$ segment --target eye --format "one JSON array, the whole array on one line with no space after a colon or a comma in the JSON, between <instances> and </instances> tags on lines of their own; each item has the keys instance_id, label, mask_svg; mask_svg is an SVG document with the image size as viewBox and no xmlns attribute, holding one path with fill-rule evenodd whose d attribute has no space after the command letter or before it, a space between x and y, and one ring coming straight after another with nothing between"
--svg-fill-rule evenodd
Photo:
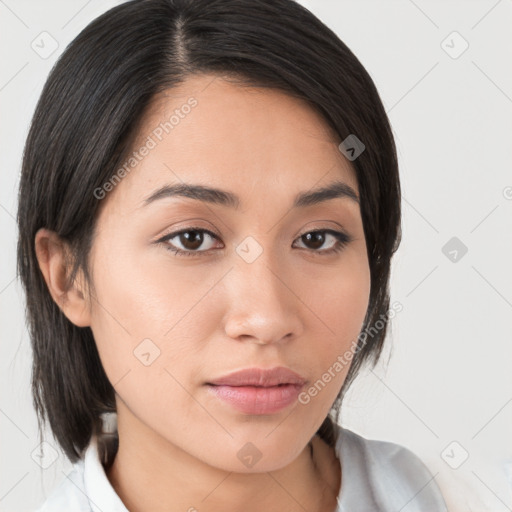
<instances>
[{"instance_id":1,"label":"eye","mask_svg":"<svg viewBox=\"0 0 512 512\"><path fill-rule=\"evenodd\" d=\"M345 233L333 230L318 230L305 233L297 239L310 246L305 248L311 252L321 255L326 255L341 251L352 239L350 236ZM318 248L323 246L330 237L330 242L327 249L322 250L318 250Z\"/></svg>"},{"instance_id":2,"label":"eye","mask_svg":"<svg viewBox=\"0 0 512 512\"><path fill-rule=\"evenodd\" d=\"M211 244L206 244L207 246L205 250L198 251L198 248L202 246L205 241L205 234L207 239L218 239L217 235L208 230L201 228L189 227L165 236L158 241L166 244L168 249L180 256L191 256L197 253L205 252L211 249ZM174 247L175 243L179 243L184 248ZM168 241L176 239L176 241L172 244L168 244Z\"/></svg>"}]
</instances>

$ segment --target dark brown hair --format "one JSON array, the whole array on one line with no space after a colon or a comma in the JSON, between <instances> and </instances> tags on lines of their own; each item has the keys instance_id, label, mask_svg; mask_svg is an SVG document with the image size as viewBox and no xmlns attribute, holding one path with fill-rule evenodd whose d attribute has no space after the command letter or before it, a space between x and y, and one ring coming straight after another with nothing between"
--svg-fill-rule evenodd
<instances>
[{"instance_id":1,"label":"dark brown hair","mask_svg":"<svg viewBox=\"0 0 512 512\"><path fill-rule=\"evenodd\" d=\"M331 446L336 442L331 413L339 414L342 397L363 363L378 361L386 334L391 257L400 243L401 200L396 149L389 121L372 79L356 57L338 36L304 7L292 0L134 0L116 6L90 23L67 47L50 73L38 103L25 146L19 192L18 223L19 232L17 266L26 295L27 318L33 352L32 393L42 439L42 425L47 420L58 443L72 462L79 460L93 433L100 431L100 413L115 410L115 392L102 367L91 329L73 325L52 299L37 262L34 239L39 228L51 229L69 245L71 260L70 284L80 269L89 283L88 260L100 203L92 192L111 178L129 150L149 104L156 94L179 84L194 74L209 73L235 78L242 84L275 88L302 99L319 112L342 141L354 133L366 148L351 164L358 179L361 213L368 251L371 279L370 301L362 330L366 330L384 316L384 326L371 338L360 339L345 384L318 432Z\"/></svg>"}]
</instances>

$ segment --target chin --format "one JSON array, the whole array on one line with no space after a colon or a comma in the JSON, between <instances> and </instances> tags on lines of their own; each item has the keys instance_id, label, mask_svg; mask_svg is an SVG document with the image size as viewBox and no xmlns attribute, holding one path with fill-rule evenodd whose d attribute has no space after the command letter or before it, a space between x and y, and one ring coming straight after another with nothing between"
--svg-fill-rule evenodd
<instances>
[{"instance_id":1,"label":"chin","mask_svg":"<svg viewBox=\"0 0 512 512\"><path fill-rule=\"evenodd\" d=\"M270 432L265 429L265 433L259 437L260 441L256 439L250 441L251 437L245 436L243 441L241 437L231 439L228 445L219 441L217 445L219 447L218 454L210 451L208 459L204 458L204 451L201 452L203 456L203 460L211 465L230 472L253 474L279 470L291 463L298 457L305 447L294 444L287 445L281 437L276 435L272 439L268 438L263 438Z\"/></svg>"}]
</instances>

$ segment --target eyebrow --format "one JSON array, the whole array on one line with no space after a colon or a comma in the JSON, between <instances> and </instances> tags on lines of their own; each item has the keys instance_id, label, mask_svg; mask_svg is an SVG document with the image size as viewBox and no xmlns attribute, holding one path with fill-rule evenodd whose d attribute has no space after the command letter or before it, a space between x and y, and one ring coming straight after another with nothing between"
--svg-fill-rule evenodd
<instances>
[{"instance_id":1,"label":"eyebrow","mask_svg":"<svg viewBox=\"0 0 512 512\"><path fill-rule=\"evenodd\" d=\"M228 191L197 184L191 184L181 183L172 185L165 185L155 191L144 200L144 206L164 198L175 197L185 197L205 202L235 209L239 208L241 202L239 197L235 194ZM360 200L353 188L346 183L341 181L336 181L324 187L312 190L302 192L296 195L293 204L293 208L301 208L321 203L325 201L337 198L348 198L359 204Z\"/></svg>"}]
</instances>

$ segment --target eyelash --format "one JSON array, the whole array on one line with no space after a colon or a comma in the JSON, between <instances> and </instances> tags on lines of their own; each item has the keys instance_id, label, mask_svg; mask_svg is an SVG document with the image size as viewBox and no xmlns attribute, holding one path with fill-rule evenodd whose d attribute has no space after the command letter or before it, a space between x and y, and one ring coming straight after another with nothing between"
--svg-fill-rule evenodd
<instances>
[{"instance_id":1,"label":"eyelash","mask_svg":"<svg viewBox=\"0 0 512 512\"><path fill-rule=\"evenodd\" d=\"M321 233L325 233L330 234L336 238L336 244L332 248L325 250L303 249L310 252L315 255L324 256L340 252L342 249L352 241L352 237L343 232L341 232L329 229L308 231L299 236L298 239L308 234ZM200 232L205 233L218 240L218 236L214 233L204 228L190 227L169 234L158 240L157 243L163 243L166 247L166 249L172 251L177 256L194 256L202 253L206 253L210 251L193 251L185 250L173 247L166 243L169 240L187 232Z\"/></svg>"}]
</instances>

